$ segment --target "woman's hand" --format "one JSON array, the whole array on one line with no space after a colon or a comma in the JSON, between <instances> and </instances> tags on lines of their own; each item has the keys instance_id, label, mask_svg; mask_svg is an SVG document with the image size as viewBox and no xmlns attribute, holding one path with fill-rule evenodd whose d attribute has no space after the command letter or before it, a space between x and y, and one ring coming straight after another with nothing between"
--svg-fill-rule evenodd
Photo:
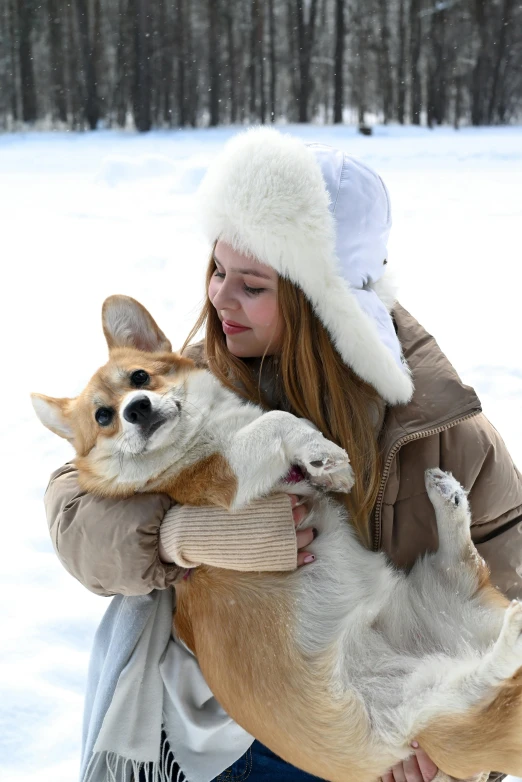
<instances>
[{"instance_id":1,"label":"woman's hand","mask_svg":"<svg viewBox=\"0 0 522 782\"><path fill-rule=\"evenodd\" d=\"M431 782L438 772L438 768L423 750L419 746L417 742L413 742L414 754L402 762L396 765L381 777L381 782Z\"/></svg>"},{"instance_id":2,"label":"woman's hand","mask_svg":"<svg viewBox=\"0 0 522 782\"><path fill-rule=\"evenodd\" d=\"M301 530L297 530L296 534L298 551L297 563L298 567L311 563L315 560L315 556L306 550L306 547L316 538L317 532L313 527ZM294 525L297 527L302 523L310 511L310 502L305 500L297 495L291 494L290 495Z\"/></svg>"}]
</instances>

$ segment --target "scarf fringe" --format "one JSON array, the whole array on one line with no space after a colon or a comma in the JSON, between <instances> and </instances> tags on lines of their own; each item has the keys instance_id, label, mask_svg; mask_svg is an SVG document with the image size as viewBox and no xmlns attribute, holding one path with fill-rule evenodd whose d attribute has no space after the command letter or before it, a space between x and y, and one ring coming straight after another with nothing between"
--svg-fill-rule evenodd
<instances>
[{"instance_id":1,"label":"scarf fringe","mask_svg":"<svg viewBox=\"0 0 522 782\"><path fill-rule=\"evenodd\" d=\"M169 747L163 744L161 762L141 762L126 758L113 752L102 752L93 754L85 772L82 782L121 782L191 782L176 763L174 755Z\"/></svg>"}]
</instances>

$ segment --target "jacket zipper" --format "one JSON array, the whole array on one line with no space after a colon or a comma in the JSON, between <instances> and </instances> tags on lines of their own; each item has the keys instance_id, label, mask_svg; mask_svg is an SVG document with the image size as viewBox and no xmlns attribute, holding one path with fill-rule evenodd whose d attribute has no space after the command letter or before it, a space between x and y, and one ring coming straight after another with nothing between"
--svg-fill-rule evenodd
<instances>
[{"instance_id":1,"label":"jacket zipper","mask_svg":"<svg viewBox=\"0 0 522 782\"><path fill-rule=\"evenodd\" d=\"M420 431L403 437L396 441L392 448L389 452L384 466L379 491L377 497L373 519L372 550L378 551L381 544L381 535L382 527L381 522L383 498L391 466L396 454L405 443L440 433L452 427L481 413L482 409L478 409L449 421L444 424L434 428Z\"/></svg>"}]
</instances>

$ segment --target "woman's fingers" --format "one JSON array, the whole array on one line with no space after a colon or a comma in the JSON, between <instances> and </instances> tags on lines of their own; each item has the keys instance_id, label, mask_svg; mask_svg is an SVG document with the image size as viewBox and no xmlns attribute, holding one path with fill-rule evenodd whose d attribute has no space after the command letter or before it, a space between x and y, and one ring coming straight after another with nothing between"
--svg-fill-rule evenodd
<instances>
[{"instance_id":1,"label":"woman's fingers","mask_svg":"<svg viewBox=\"0 0 522 782\"><path fill-rule=\"evenodd\" d=\"M423 776L416 755L412 755L403 762L403 768L406 782L423 782Z\"/></svg>"},{"instance_id":2,"label":"woman's fingers","mask_svg":"<svg viewBox=\"0 0 522 782\"><path fill-rule=\"evenodd\" d=\"M317 535L317 530L314 528L308 528L306 529L297 531L296 535L298 550L297 563L298 567L309 564L315 560L315 555L308 551L304 550L312 541Z\"/></svg>"},{"instance_id":3,"label":"woman's fingers","mask_svg":"<svg viewBox=\"0 0 522 782\"><path fill-rule=\"evenodd\" d=\"M298 550L302 550L307 546L313 541L315 536L313 528L309 528L302 530L296 531L297 545Z\"/></svg>"},{"instance_id":4,"label":"woman's fingers","mask_svg":"<svg viewBox=\"0 0 522 782\"><path fill-rule=\"evenodd\" d=\"M432 782L438 771L438 767L434 763L420 747L415 750L415 754L422 777L422 782Z\"/></svg>"},{"instance_id":5,"label":"woman's fingers","mask_svg":"<svg viewBox=\"0 0 522 782\"><path fill-rule=\"evenodd\" d=\"M307 529L297 530L296 535L298 552L297 563L298 567L309 564L315 560L315 556L312 553L305 550L317 535L317 531L313 528L305 528ZM292 494L290 496L294 524L297 528L303 522L310 512L309 504L300 496Z\"/></svg>"},{"instance_id":6,"label":"woman's fingers","mask_svg":"<svg viewBox=\"0 0 522 782\"><path fill-rule=\"evenodd\" d=\"M310 564L315 561L315 556L309 552L298 552L297 559L297 567L301 567L301 566Z\"/></svg>"},{"instance_id":7,"label":"woman's fingers","mask_svg":"<svg viewBox=\"0 0 522 782\"><path fill-rule=\"evenodd\" d=\"M294 525L297 527L304 521L307 516L309 512L308 508L304 505L300 505L292 509L292 514L294 521Z\"/></svg>"},{"instance_id":8,"label":"woman's fingers","mask_svg":"<svg viewBox=\"0 0 522 782\"><path fill-rule=\"evenodd\" d=\"M392 775L394 782L408 782L405 774L404 763L399 763L391 769Z\"/></svg>"},{"instance_id":9,"label":"woman's fingers","mask_svg":"<svg viewBox=\"0 0 522 782\"><path fill-rule=\"evenodd\" d=\"M304 498L297 495L291 494L289 496L291 503L292 513L295 526L298 527L303 522L310 512L311 508L311 502L309 498Z\"/></svg>"},{"instance_id":10,"label":"woman's fingers","mask_svg":"<svg viewBox=\"0 0 522 782\"><path fill-rule=\"evenodd\" d=\"M432 782L438 771L437 767L424 751L417 746L414 754L388 771L385 775L381 777L381 782Z\"/></svg>"}]
</instances>

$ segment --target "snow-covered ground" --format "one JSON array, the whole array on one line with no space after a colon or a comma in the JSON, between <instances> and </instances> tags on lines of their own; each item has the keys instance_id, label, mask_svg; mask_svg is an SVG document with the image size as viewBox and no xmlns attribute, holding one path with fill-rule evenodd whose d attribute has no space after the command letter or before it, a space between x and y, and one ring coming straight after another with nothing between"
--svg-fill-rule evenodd
<instances>
[{"instance_id":1,"label":"snow-covered ground","mask_svg":"<svg viewBox=\"0 0 522 782\"><path fill-rule=\"evenodd\" d=\"M72 455L68 445L42 428L29 405L30 390L63 397L77 393L107 354L99 322L102 299L113 293L130 294L145 304L177 347L181 344L204 296L203 273L209 253L193 212L193 195L208 163L234 129L155 132L144 136L114 132L90 134L55 133L0 136L0 210L2 217L2 277L0 318L2 323L1 420L3 485L0 560L0 660L0 778L9 782L73 782L77 774L83 690L91 638L108 600L90 594L63 570L51 548L41 499L50 473ZM520 334L522 188L522 128L470 130L378 128L373 138L357 136L353 128L289 127L291 133L342 147L374 166L383 176L391 192L394 220L389 259L401 281L401 300L436 337L465 380L477 388L486 412L504 437L517 463L522 466L522 360Z\"/></svg>"}]
</instances>

